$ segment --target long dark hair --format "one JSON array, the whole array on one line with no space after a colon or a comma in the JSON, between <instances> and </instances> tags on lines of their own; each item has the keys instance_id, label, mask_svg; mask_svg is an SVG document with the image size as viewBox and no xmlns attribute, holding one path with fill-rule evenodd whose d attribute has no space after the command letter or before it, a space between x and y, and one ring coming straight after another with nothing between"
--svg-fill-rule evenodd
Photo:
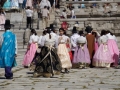
<instances>
[{"instance_id":1,"label":"long dark hair","mask_svg":"<svg viewBox=\"0 0 120 90\"><path fill-rule=\"evenodd\" d=\"M37 35L37 34L35 30L36 29L31 29L31 33Z\"/></svg>"},{"instance_id":2,"label":"long dark hair","mask_svg":"<svg viewBox=\"0 0 120 90\"><path fill-rule=\"evenodd\" d=\"M106 30L102 30L101 32L101 36L106 35Z\"/></svg>"},{"instance_id":3,"label":"long dark hair","mask_svg":"<svg viewBox=\"0 0 120 90\"><path fill-rule=\"evenodd\" d=\"M60 28L59 31L60 33L61 29L64 33L64 35L66 35L66 31L62 28Z\"/></svg>"},{"instance_id":4,"label":"long dark hair","mask_svg":"<svg viewBox=\"0 0 120 90\"><path fill-rule=\"evenodd\" d=\"M43 35L46 35L47 31L45 29L43 32Z\"/></svg>"},{"instance_id":5,"label":"long dark hair","mask_svg":"<svg viewBox=\"0 0 120 90\"><path fill-rule=\"evenodd\" d=\"M106 32L107 34L110 33L113 37L113 33L111 31L107 30Z\"/></svg>"},{"instance_id":6,"label":"long dark hair","mask_svg":"<svg viewBox=\"0 0 120 90\"><path fill-rule=\"evenodd\" d=\"M49 39L51 39L51 34L50 36L51 30L50 28L47 28L47 32L49 35Z\"/></svg>"}]
</instances>

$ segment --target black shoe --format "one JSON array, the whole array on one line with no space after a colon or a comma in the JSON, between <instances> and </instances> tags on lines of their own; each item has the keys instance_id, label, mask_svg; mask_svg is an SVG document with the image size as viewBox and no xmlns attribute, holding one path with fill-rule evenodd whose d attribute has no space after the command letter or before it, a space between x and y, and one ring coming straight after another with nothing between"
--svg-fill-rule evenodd
<instances>
[{"instance_id":1,"label":"black shoe","mask_svg":"<svg viewBox=\"0 0 120 90\"><path fill-rule=\"evenodd\" d=\"M13 79L13 77L6 77L6 79Z\"/></svg>"},{"instance_id":2,"label":"black shoe","mask_svg":"<svg viewBox=\"0 0 120 90\"><path fill-rule=\"evenodd\" d=\"M69 73L68 69L65 69L65 73Z\"/></svg>"}]
</instances>

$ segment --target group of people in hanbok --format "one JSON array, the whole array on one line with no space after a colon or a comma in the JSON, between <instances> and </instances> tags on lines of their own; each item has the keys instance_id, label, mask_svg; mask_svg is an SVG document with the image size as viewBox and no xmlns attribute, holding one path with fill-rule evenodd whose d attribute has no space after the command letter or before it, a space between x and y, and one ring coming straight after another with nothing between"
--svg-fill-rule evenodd
<instances>
[{"instance_id":1,"label":"group of people in hanbok","mask_svg":"<svg viewBox=\"0 0 120 90\"><path fill-rule=\"evenodd\" d=\"M29 40L29 42L27 51L24 57L24 59L22 65L26 67L30 67L31 68L29 69L34 71L34 77L42 76L46 77L50 77L54 75L54 74L58 74L62 72L67 73L69 73L69 71L72 67L72 65L76 67L77 68L81 68L81 69L89 67L104 67L117 66L118 62L119 50L117 45L117 41L115 36L109 31L102 30L101 32L101 36L97 31L91 30L93 29L89 26L84 30L88 33L85 35L83 31L79 31L79 33L77 33L77 28L75 27L73 27L72 33L73 33L71 37L69 38L66 34L65 30L62 28L59 29L59 35L57 35L55 30L54 29L54 28L47 27L45 31L43 31L43 35L39 37L34 29L31 30L30 42Z\"/></svg>"}]
</instances>

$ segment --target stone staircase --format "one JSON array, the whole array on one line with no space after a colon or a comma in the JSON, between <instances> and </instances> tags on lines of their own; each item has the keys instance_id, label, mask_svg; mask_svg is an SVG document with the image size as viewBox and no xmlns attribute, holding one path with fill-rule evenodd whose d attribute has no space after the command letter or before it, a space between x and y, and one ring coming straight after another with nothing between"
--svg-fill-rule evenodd
<instances>
[{"instance_id":1,"label":"stone staircase","mask_svg":"<svg viewBox=\"0 0 120 90\"><path fill-rule=\"evenodd\" d=\"M85 30L86 25L87 26L91 26L93 29L99 31L97 32L101 32L102 29L103 31L103 29L112 31L117 37L119 49L120 47L120 30L119 32L120 28L120 4L119 6L120 0L113 0L103 1L99 0L98 2L98 0L94 1L86 0L84 2L79 0L78 1L70 0L61 0L61 3L60 10L56 10L55 17L55 22L57 23L56 25L56 29L59 29L61 26L62 22L67 22L68 24L68 28L67 33L70 34L71 34L72 27L76 24L77 21L78 23L78 30ZM76 19L71 19L69 13L70 15L70 9L68 7L69 5L73 5L71 6L74 7L75 15L76 15ZM65 8L68 14L66 19L61 19L60 17L61 13ZM105 10L106 9L102 6L106 5L106 3L110 3L109 4L110 13L106 13ZM83 4L86 6L83 8L81 8L81 4ZM94 8L93 4L97 4L96 5Z\"/></svg>"},{"instance_id":2,"label":"stone staircase","mask_svg":"<svg viewBox=\"0 0 120 90\"><path fill-rule=\"evenodd\" d=\"M24 41L23 37L25 33L25 37L24 37L28 42L29 38L30 30L28 29L25 30L26 26L26 16L24 11L20 13L18 13L14 12L16 13L10 12L12 13L8 12L6 15L6 18L11 20L11 23L15 25L13 29L12 27L11 30L15 33L17 37L18 47L18 59L20 55L21 56L22 56L23 59L23 55L24 55L27 48L27 42L26 45L23 46L23 39ZM34 18L35 20L33 24L33 28L35 29L36 29L37 32L38 35L40 36L42 33L43 32L42 21L40 18L39 23L39 29L37 29L36 28L37 28L37 20L38 20L36 12L35 11ZM55 19L54 13L53 11L50 15L50 19L48 23L50 25Z\"/></svg>"}]
</instances>

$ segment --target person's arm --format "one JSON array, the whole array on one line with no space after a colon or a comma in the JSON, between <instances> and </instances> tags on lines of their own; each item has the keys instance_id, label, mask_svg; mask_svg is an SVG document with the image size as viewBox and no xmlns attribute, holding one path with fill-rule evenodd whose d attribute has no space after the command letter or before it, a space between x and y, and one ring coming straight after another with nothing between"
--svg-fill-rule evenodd
<instances>
[{"instance_id":1,"label":"person's arm","mask_svg":"<svg viewBox=\"0 0 120 90\"><path fill-rule=\"evenodd\" d=\"M17 37L15 35L15 54L17 55L18 50L17 45Z\"/></svg>"},{"instance_id":2,"label":"person's arm","mask_svg":"<svg viewBox=\"0 0 120 90\"><path fill-rule=\"evenodd\" d=\"M76 43L75 45L74 40L71 36L71 45L74 47L76 47Z\"/></svg>"},{"instance_id":3,"label":"person's arm","mask_svg":"<svg viewBox=\"0 0 120 90\"><path fill-rule=\"evenodd\" d=\"M6 16L6 12L4 10L3 12L4 16Z\"/></svg>"},{"instance_id":4,"label":"person's arm","mask_svg":"<svg viewBox=\"0 0 120 90\"><path fill-rule=\"evenodd\" d=\"M45 37L42 37L41 42L41 44L39 45L44 46L45 42Z\"/></svg>"},{"instance_id":5,"label":"person's arm","mask_svg":"<svg viewBox=\"0 0 120 90\"><path fill-rule=\"evenodd\" d=\"M48 10L48 17L50 20L50 15Z\"/></svg>"},{"instance_id":6,"label":"person's arm","mask_svg":"<svg viewBox=\"0 0 120 90\"><path fill-rule=\"evenodd\" d=\"M32 42L32 36L30 36L29 44L33 43Z\"/></svg>"},{"instance_id":7,"label":"person's arm","mask_svg":"<svg viewBox=\"0 0 120 90\"><path fill-rule=\"evenodd\" d=\"M58 37L56 37L55 42L55 48L59 47L58 46Z\"/></svg>"},{"instance_id":8,"label":"person's arm","mask_svg":"<svg viewBox=\"0 0 120 90\"><path fill-rule=\"evenodd\" d=\"M3 36L1 36L0 39L0 48L2 46L3 40Z\"/></svg>"}]
</instances>

